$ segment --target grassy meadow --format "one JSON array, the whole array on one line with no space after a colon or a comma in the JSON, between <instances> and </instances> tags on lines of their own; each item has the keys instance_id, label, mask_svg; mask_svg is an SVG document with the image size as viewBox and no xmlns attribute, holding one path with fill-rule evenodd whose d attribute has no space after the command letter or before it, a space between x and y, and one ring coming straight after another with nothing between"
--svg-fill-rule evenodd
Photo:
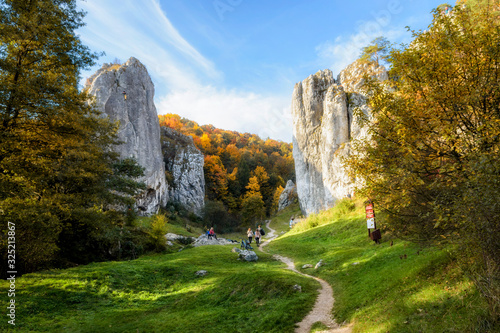
<instances>
[{"instance_id":1,"label":"grassy meadow","mask_svg":"<svg viewBox=\"0 0 500 333\"><path fill-rule=\"evenodd\" d=\"M353 322L353 332L500 332L488 319L487 306L481 299L476 289L454 262L453 257L446 249L423 247L393 238L386 234L379 245L369 239L365 221L363 203L345 199L332 209L319 214L313 214L295 226L291 231L269 244L268 251L293 258L296 268L303 272L317 276L329 282L333 289L335 298L334 315L337 322ZM316 264L321 258L326 264L317 270L300 268L305 264Z\"/></svg>"},{"instance_id":2,"label":"grassy meadow","mask_svg":"<svg viewBox=\"0 0 500 333\"><path fill-rule=\"evenodd\" d=\"M64 270L52 270L24 275L16 280L16 332L202 332L293 332L295 320L305 316L312 306L319 286L317 282L283 269L284 265L267 255L259 253L259 260L256 264L237 260L237 254L231 252L231 246L206 246L187 249L177 253L150 255L131 261L97 263ZM7 295L7 282L3 280L0 284L0 293ZM205 270L209 273L203 277L195 276L197 270ZM2 320L0 331L8 329L7 320ZM302 286L301 294L292 288L296 283Z\"/></svg>"},{"instance_id":3,"label":"grassy meadow","mask_svg":"<svg viewBox=\"0 0 500 333\"><path fill-rule=\"evenodd\" d=\"M178 243L163 254L145 255L136 260L95 263L63 270L49 270L25 275L16 279L16 332L294 332L294 324L307 314L314 303L319 287L317 282L284 269L285 265L273 259L271 255L275 253L292 258L299 270L330 282L335 295L334 316L338 323L352 323L354 332L499 332L487 318L487 309L473 285L454 262L452 255L445 249L422 247L384 235L381 244L376 244L368 238L362 203L345 199L332 209L304 219L291 230L288 224L290 216L300 216L298 205L289 207L273 218L271 224L280 237L269 244L267 254L258 251L259 261L255 263L240 262L230 246L207 246L195 248ZM167 223L167 231L197 237L202 230L180 224ZM316 270L300 268L305 264L315 265L322 258L325 265ZM7 301L8 282L3 279L0 283L0 291ZM5 317L0 324L0 332L12 329ZM317 322L311 332L321 331L325 327ZM194 273L200 270L208 271L207 276L199 277ZM142 218L137 223L147 226L151 221ZM302 286L302 293L294 290L294 284Z\"/></svg>"}]
</instances>

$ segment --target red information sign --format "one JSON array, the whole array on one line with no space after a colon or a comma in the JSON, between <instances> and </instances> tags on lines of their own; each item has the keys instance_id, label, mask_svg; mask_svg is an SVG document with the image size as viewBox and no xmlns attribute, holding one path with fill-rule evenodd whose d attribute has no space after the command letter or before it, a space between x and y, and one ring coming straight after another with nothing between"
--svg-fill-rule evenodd
<instances>
[{"instance_id":1,"label":"red information sign","mask_svg":"<svg viewBox=\"0 0 500 333\"><path fill-rule=\"evenodd\" d=\"M374 213L373 206L372 204L366 206L366 218L372 218L374 217Z\"/></svg>"},{"instance_id":2,"label":"red information sign","mask_svg":"<svg viewBox=\"0 0 500 333\"><path fill-rule=\"evenodd\" d=\"M368 202L365 207L366 213L366 218L369 219L374 219L375 216L374 211L374 206L372 202Z\"/></svg>"}]
</instances>

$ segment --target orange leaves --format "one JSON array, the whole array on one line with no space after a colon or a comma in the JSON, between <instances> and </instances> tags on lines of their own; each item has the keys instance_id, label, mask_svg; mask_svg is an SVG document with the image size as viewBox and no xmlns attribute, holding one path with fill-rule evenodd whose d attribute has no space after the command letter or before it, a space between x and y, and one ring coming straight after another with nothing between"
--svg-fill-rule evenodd
<instances>
[{"instance_id":1,"label":"orange leaves","mask_svg":"<svg viewBox=\"0 0 500 333\"><path fill-rule=\"evenodd\" d=\"M219 200L232 209L241 204L251 192L254 204L261 201L255 199L255 195L264 201L268 214L273 203L273 196L278 186L284 185L284 181L295 178L294 162L292 154L292 144L271 139L262 140L258 135L220 129L210 125L204 125L200 126L195 122L174 114L159 115L160 125L169 127L192 137L195 145L205 156L205 164L204 168L206 185L206 195L209 200Z\"/></svg>"}]
</instances>

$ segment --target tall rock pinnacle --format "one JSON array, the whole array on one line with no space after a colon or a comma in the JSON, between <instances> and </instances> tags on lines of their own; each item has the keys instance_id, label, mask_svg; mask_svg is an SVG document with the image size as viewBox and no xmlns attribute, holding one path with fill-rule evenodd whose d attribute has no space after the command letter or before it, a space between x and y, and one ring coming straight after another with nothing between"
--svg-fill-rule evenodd
<instances>
[{"instance_id":1,"label":"tall rock pinnacle","mask_svg":"<svg viewBox=\"0 0 500 333\"><path fill-rule=\"evenodd\" d=\"M293 93L291 109L293 121L293 154L295 162L297 191L302 212L307 215L333 206L336 200L352 195L354 185L342 166L341 159L351 153L350 140L366 136L366 129L361 128L353 119L353 111L356 106L361 108L364 113L369 114L369 110L365 98L360 91L365 73L384 79L388 76L384 67L366 63L354 62L341 72L336 81L330 70L320 71L295 85Z\"/></svg>"},{"instance_id":2,"label":"tall rock pinnacle","mask_svg":"<svg viewBox=\"0 0 500 333\"><path fill-rule=\"evenodd\" d=\"M165 178L165 170L161 148L159 119L153 99L154 95L154 86L144 65L138 60L132 57L122 65L114 65L104 64L92 77L88 79L87 86L90 95L95 96L97 107L113 121L120 121L120 126L118 132L118 137L123 143L115 148L122 158L134 157L140 165L145 168L144 176L141 180L146 184L147 188L137 199L137 206L142 214L148 215L157 212L160 206L164 206L168 199L168 185Z\"/></svg>"}]
</instances>

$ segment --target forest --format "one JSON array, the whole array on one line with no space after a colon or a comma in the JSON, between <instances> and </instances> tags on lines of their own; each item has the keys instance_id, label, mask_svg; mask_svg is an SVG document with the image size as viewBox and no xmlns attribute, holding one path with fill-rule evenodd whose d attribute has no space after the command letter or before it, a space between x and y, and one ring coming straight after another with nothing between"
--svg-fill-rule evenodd
<instances>
[{"instance_id":1,"label":"forest","mask_svg":"<svg viewBox=\"0 0 500 333\"><path fill-rule=\"evenodd\" d=\"M230 231L238 227L249 226L276 212L279 197L288 179L295 181L295 172L292 154L292 144L270 139L263 140L254 134L219 129L211 125L200 125L195 122L174 114L159 115L160 126L169 127L193 138L195 145L205 156L204 172L206 185L206 205L204 215L204 222L211 225L215 222L221 231Z\"/></svg>"}]
</instances>

